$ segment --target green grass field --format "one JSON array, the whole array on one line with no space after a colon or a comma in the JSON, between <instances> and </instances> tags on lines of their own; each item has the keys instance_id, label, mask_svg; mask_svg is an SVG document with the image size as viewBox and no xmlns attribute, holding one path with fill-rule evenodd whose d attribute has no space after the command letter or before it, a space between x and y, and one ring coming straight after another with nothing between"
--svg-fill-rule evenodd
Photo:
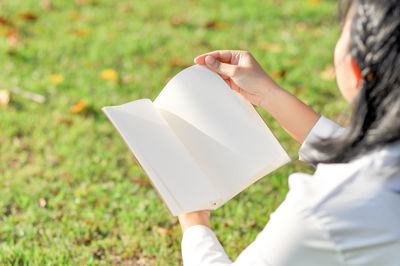
<instances>
[{"instance_id":1,"label":"green grass field","mask_svg":"<svg viewBox=\"0 0 400 266\"><path fill-rule=\"evenodd\" d=\"M268 72L283 86L321 113L331 118L340 118L345 104L336 88L332 66L332 54L340 28L335 15L336 1L300 0L207 0L203 1L129 0L42 0L0 0L0 88L2 95L0 100L0 154L0 264L100 264L181 265L180 250L181 232L176 218L171 216L118 134L100 110L102 106L119 104L140 98L154 99L169 79L185 67L189 66L196 55L216 49L237 49L250 50ZM297 160L298 145L263 111L259 111L294 161L259 181L212 214L213 227L232 260L253 240L268 220L269 214L280 204L287 192L287 178L290 173L298 171L312 172L311 168ZM39 104L21 94L21 90L43 95L47 101Z\"/></svg>"}]
</instances>

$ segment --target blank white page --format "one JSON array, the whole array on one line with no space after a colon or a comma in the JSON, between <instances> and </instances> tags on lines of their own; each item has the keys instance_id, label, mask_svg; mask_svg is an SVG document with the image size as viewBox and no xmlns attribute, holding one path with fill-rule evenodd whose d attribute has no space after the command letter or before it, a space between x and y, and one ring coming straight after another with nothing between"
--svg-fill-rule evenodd
<instances>
[{"instance_id":1,"label":"blank white page","mask_svg":"<svg viewBox=\"0 0 400 266\"><path fill-rule=\"evenodd\" d=\"M226 201L238 193L242 189L290 160L288 156L261 118L251 105L242 99L215 73L202 66L192 66L179 73L168 83L153 103L163 116L199 165L210 178L211 182L223 193Z\"/></svg>"},{"instance_id":2,"label":"blank white page","mask_svg":"<svg viewBox=\"0 0 400 266\"><path fill-rule=\"evenodd\" d=\"M104 107L103 110L119 132L151 180L170 210L173 215L177 215L181 213L196 210L203 206L222 197L209 182L208 179L191 157L188 152L153 105L151 101L147 99L143 99L118 106Z\"/></svg>"}]
</instances>

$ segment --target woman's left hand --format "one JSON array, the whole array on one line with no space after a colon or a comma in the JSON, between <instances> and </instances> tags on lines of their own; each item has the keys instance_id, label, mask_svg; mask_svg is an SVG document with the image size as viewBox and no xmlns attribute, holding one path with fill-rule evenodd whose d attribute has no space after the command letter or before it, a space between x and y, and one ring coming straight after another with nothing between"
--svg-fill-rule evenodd
<instances>
[{"instance_id":1,"label":"woman's left hand","mask_svg":"<svg viewBox=\"0 0 400 266\"><path fill-rule=\"evenodd\" d=\"M202 211L198 211L187 213L182 214L178 216L178 217L181 227L183 233L190 227L196 225L204 225L208 227L210 227L210 211L206 210Z\"/></svg>"}]
</instances>

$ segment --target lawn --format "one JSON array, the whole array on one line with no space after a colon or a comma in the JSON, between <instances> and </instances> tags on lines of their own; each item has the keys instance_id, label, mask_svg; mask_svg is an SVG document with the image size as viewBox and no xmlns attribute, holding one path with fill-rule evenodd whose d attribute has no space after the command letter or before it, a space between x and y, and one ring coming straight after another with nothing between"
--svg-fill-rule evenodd
<instances>
[{"instance_id":1,"label":"lawn","mask_svg":"<svg viewBox=\"0 0 400 266\"><path fill-rule=\"evenodd\" d=\"M104 105L114 105L141 98L154 99L168 80L181 70L191 65L195 56L216 49L237 49L250 50L272 77L319 112L331 118L343 120L342 109L346 106L336 88L332 64L333 49L340 30L335 14L336 1L300 0L207 0L201 1L133 0L0 0L0 7L0 172L0 264L95 264L179 265L181 232L176 218L171 216L118 134L100 110ZM288 190L287 178L290 173L299 171L312 172L311 168L297 160L298 145L263 110L259 111L292 158L292 162L259 181L212 214L212 225L231 258L235 259L243 248L253 241L268 220L269 215L280 204ZM30 92L45 98L33 98Z\"/></svg>"}]
</instances>

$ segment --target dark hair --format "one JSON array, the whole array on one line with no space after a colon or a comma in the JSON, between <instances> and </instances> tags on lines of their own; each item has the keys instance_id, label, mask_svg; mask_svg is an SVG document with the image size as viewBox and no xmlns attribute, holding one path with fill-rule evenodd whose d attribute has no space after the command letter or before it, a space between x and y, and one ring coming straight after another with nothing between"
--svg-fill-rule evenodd
<instances>
[{"instance_id":1,"label":"dark hair","mask_svg":"<svg viewBox=\"0 0 400 266\"><path fill-rule=\"evenodd\" d=\"M312 163L345 163L369 151L400 140L400 0L339 0L339 15L343 20L350 9L354 6L354 15L352 19L350 48L349 53L358 64L362 74L360 91L353 104L353 113L349 125L341 136L333 138L322 139L312 145L323 154L322 158L313 158Z\"/></svg>"}]
</instances>

